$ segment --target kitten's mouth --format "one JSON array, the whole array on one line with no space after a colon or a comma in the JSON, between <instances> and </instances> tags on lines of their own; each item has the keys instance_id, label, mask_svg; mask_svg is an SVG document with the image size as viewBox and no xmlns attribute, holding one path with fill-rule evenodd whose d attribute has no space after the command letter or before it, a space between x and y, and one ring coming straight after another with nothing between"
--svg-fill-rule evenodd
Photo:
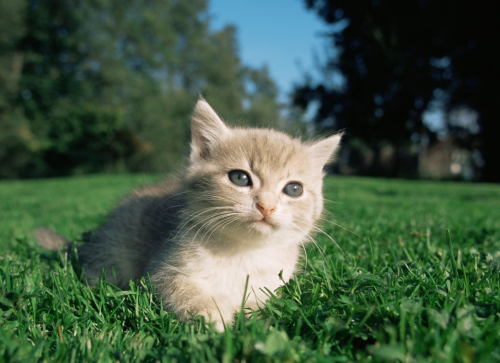
<instances>
[{"instance_id":1,"label":"kitten's mouth","mask_svg":"<svg viewBox=\"0 0 500 363\"><path fill-rule=\"evenodd\" d=\"M259 219L254 222L259 223L271 224L268 222L270 221L268 221L264 218L260 219Z\"/></svg>"},{"instance_id":2,"label":"kitten's mouth","mask_svg":"<svg viewBox=\"0 0 500 363\"><path fill-rule=\"evenodd\" d=\"M274 228L277 226L268 220L264 218L260 218L262 219L257 219L253 221L252 220L252 225L259 229L261 228L270 227Z\"/></svg>"}]
</instances>

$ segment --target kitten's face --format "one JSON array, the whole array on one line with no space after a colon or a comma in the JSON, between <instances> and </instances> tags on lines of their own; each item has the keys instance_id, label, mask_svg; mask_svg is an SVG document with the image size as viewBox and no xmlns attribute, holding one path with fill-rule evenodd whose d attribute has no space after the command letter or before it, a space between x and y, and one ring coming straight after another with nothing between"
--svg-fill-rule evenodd
<instances>
[{"instance_id":1,"label":"kitten's face","mask_svg":"<svg viewBox=\"0 0 500 363\"><path fill-rule=\"evenodd\" d=\"M252 242L268 240L272 236L306 236L320 216L323 208L322 187L322 167L329 158L338 144L338 140L327 145L307 145L278 131L255 129L228 129L217 116L204 109L207 113L202 120L205 126L209 123L210 135L206 129L196 130L196 109L193 121L193 139L191 161L186 177L189 193L189 211L193 217L193 223L200 229L200 235L209 236L213 234L225 237L228 241L233 240Z\"/></svg>"}]
</instances>

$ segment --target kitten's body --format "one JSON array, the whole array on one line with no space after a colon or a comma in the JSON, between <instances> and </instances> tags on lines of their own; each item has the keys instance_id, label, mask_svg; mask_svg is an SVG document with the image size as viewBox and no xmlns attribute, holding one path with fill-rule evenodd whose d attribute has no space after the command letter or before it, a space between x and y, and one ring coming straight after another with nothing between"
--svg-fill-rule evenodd
<instances>
[{"instance_id":1,"label":"kitten's body","mask_svg":"<svg viewBox=\"0 0 500 363\"><path fill-rule=\"evenodd\" d=\"M245 306L256 308L267 299L264 288L272 291L282 284L278 275L283 270L282 277L286 282L296 270L301 245L311 239L309 234L320 217L322 210L322 169L337 147L341 136L334 136L313 144L305 144L278 131L253 129L229 129L204 100L199 100L193 118L190 162L182 179L172 179L138 191L120 204L94 238L82 248L80 254L86 268L86 276L91 283L101 276L103 268L107 267L107 280L114 282L113 265L118 286L127 287L128 281L149 275L167 309L186 317L197 312L216 322L218 330L222 329L222 319L227 323L231 322L233 313L239 310L243 297L246 277L249 276L249 297ZM230 175L235 171L250 178L252 184L243 186L235 184ZM291 181L293 185L300 184L303 191L300 196L289 196L284 191Z\"/></svg>"}]
</instances>

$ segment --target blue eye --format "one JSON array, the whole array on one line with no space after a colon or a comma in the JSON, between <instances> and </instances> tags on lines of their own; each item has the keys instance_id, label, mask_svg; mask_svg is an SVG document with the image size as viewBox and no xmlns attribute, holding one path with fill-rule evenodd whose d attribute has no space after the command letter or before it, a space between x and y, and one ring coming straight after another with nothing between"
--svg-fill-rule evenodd
<instances>
[{"instance_id":1,"label":"blue eye","mask_svg":"<svg viewBox=\"0 0 500 363\"><path fill-rule=\"evenodd\" d=\"M283 190L283 194L284 193L292 197L299 197L303 192L303 188L300 184L296 183L288 183Z\"/></svg>"},{"instance_id":2,"label":"blue eye","mask_svg":"<svg viewBox=\"0 0 500 363\"><path fill-rule=\"evenodd\" d=\"M244 187L246 186L250 186L252 185L250 177L245 173L241 171L230 171L228 175L232 183L238 186Z\"/></svg>"}]
</instances>

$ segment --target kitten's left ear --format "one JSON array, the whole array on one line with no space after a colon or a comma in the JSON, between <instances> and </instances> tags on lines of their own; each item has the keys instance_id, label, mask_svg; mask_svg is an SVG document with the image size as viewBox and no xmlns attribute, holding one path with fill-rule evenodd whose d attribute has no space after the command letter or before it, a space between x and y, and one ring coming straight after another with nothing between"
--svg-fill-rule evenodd
<instances>
[{"instance_id":1,"label":"kitten's left ear","mask_svg":"<svg viewBox=\"0 0 500 363\"><path fill-rule=\"evenodd\" d=\"M327 164L332 161L339 146L343 134L337 134L327 138L316 142L309 148L309 152L311 156L313 162L317 167L323 168Z\"/></svg>"},{"instance_id":2,"label":"kitten's left ear","mask_svg":"<svg viewBox=\"0 0 500 363\"><path fill-rule=\"evenodd\" d=\"M200 96L195 107L192 118L191 131L192 135L190 159L192 161L196 161L204 158L210 154L211 147L224 137L230 133L229 129L208 103Z\"/></svg>"}]
</instances>

